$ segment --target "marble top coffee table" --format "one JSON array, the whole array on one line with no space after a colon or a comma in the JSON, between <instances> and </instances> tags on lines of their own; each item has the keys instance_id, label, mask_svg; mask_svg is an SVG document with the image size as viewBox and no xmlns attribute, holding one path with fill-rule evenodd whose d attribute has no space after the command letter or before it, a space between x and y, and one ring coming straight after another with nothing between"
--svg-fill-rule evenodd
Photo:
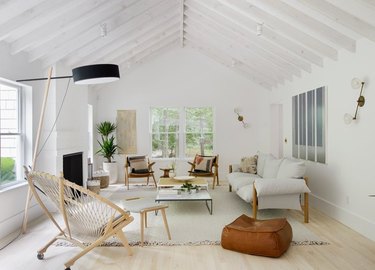
<instances>
[{"instance_id":1,"label":"marble top coffee table","mask_svg":"<svg viewBox=\"0 0 375 270\"><path fill-rule=\"evenodd\" d=\"M212 215L213 211L213 203L212 198L208 191L208 185L207 181L203 178L195 178L191 180L182 181L169 178L160 178L158 185L158 191L157 195L155 199L156 202L175 201L205 201L207 207L210 214ZM199 188L197 192L194 188L190 191L182 191L181 188L184 183L190 183L194 186L198 186ZM208 205L210 201L210 206Z\"/></svg>"}]
</instances>

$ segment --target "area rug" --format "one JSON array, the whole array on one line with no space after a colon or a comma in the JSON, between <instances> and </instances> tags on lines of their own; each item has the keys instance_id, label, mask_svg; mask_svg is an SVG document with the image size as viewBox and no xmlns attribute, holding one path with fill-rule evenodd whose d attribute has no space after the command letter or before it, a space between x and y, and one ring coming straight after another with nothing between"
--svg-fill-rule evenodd
<instances>
[{"instance_id":1,"label":"area rug","mask_svg":"<svg viewBox=\"0 0 375 270\"><path fill-rule=\"evenodd\" d=\"M217 186L215 190L209 189L213 200L213 214L210 215L205 203L201 201L191 202L166 202L170 206L166 210L167 218L172 238L172 240L168 240L161 214L155 215L153 212L148 214L148 226L145 230L145 240L144 245L161 245L165 246L178 245L219 245L223 227L230 223L240 215L245 214L251 216L252 210L250 204L246 203L233 192L229 192L227 186ZM291 211L287 210L259 210L258 219L267 219L281 217L286 217L292 228L293 232L293 236L292 245L323 245L328 244L307 228L309 226L303 223L303 214L300 215L298 220L291 216ZM136 186L128 190L125 187L122 186L104 191L100 194L126 209L127 204L132 203L131 198L138 198L154 200L156 195L156 190L154 187ZM140 219L139 214L133 213L134 221L123 229L131 246L140 245ZM117 238L113 237L107 241L105 245L110 246L120 246L121 244Z\"/></svg>"}]
</instances>

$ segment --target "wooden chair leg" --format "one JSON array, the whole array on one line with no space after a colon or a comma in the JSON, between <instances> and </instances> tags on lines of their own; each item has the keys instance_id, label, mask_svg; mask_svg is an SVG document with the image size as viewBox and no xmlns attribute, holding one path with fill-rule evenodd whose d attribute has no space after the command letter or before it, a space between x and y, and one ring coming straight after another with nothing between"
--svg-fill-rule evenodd
<instances>
[{"instance_id":1,"label":"wooden chair leg","mask_svg":"<svg viewBox=\"0 0 375 270\"><path fill-rule=\"evenodd\" d=\"M141 238L141 247L143 247L144 239L144 216L145 212L140 212L140 216L141 222L140 222Z\"/></svg>"},{"instance_id":2,"label":"wooden chair leg","mask_svg":"<svg viewBox=\"0 0 375 270\"><path fill-rule=\"evenodd\" d=\"M213 180L213 190L215 187L215 180L216 180L214 175Z\"/></svg>"},{"instance_id":3,"label":"wooden chair leg","mask_svg":"<svg viewBox=\"0 0 375 270\"><path fill-rule=\"evenodd\" d=\"M119 238L123 245L126 250L127 248L127 251L129 255L133 255L132 251L130 247L127 239L123 232L120 229L115 235Z\"/></svg>"},{"instance_id":4,"label":"wooden chair leg","mask_svg":"<svg viewBox=\"0 0 375 270\"><path fill-rule=\"evenodd\" d=\"M149 175L147 178L146 184L148 187L149 183Z\"/></svg>"},{"instance_id":5,"label":"wooden chair leg","mask_svg":"<svg viewBox=\"0 0 375 270\"><path fill-rule=\"evenodd\" d=\"M162 208L161 211L163 219L164 224L168 235L168 239L171 240L171 236L167 220L165 212L165 208Z\"/></svg>"},{"instance_id":6,"label":"wooden chair leg","mask_svg":"<svg viewBox=\"0 0 375 270\"><path fill-rule=\"evenodd\" d=\"M125 172L125 186L126 184L128 191L129 189L129 178Z\"/></svg>"},{"instance_id":7,"label":"wooden chair leg","mask_svg":"<svg viewBox=\"0 0 375 270\"><path fill-rule=\"evenodd\" d=\"M253 184L253 200L252 204L253 210L253 218L256 219L257 217L258 204L257 199L257 193L255 188L255 184Z\"/></svg>"},{"instance_id":8,"label":"wooden chair leg","mask_svg":"<svg viewBox=\"0 0 375 270\"><path fill-rule=\"evenodd\" d=\"M145 211L144 214L144 219L145 223L144 224L146 229L148 227L147 222L147 213L149 212Z\"/></svg>"},{"instance_id":9,"label":"wooden chair leg","mask_svg":"<svg viewBox=\"0 0 375 270\"><path fill-rule=\"evenodd\" d=\"M154 174L152 174L153 182L154 180L155 187L157 187L157 184L155 179Z\"/></svg>"}]
</instances>

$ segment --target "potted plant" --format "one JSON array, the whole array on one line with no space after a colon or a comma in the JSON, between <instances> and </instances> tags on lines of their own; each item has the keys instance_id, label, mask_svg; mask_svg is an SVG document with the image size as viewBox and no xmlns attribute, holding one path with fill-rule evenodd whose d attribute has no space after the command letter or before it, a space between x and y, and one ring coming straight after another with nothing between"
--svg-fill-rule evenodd
<instances>
[{"instance_id":1,"label":"potted plant","mask_svg":"<svg viewBox=\"0 0 375 270\"><path fill-rule=\"evenodd\" d=\"M115 131L117 127L115 124L108 121L104 121L97 124L97 130L101 137L101 141L98 141L100 148L96 153L102 155L106 159L103 163L103 169L109 173L109 180L111 184L117 182L118 174L117 169L117 165L115 161L113 161L113 157L119 147L114 141L115 137L111 134Z\"/></svg>"}]
</instances>

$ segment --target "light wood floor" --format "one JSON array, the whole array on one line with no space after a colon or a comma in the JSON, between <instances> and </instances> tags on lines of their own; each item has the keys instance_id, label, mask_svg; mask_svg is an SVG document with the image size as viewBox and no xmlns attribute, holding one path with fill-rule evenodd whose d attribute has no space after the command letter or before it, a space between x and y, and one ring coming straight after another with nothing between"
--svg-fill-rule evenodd
<instances>
[{"instance_id":1,"label":"light wood floor","mask_svg":"<svg viewBox=\"0 0 375 270\"><path fill-rule=\"evenodd\" d=\"M106 247L98 248L80 259L72 266L71 270L100 269L110 270L115 269L161 269L165 270L172 269L263 269L330 269L375 269L375 242L364 237L345 226L311 208L311 217L310 222L307 226L324 240L332 244L324 246L291 246L283 256L277 259L247 255L225 250L220 246L198 246L150 247L133 247L134 256L127 256L125 249L120 247ZM47 242L57 232L52 224L43 217L30 224L28 233L24 235L0 252L0 269L8 270L25 269L29 270L36 269L41 270L64 269L63 263L76 254L79 249L77 248L51 246L47 251L43 261L39 261L36 257L36 250ZM293 214L302 221L302 214L293 210Z\"/></svg>"}]
</instances>

